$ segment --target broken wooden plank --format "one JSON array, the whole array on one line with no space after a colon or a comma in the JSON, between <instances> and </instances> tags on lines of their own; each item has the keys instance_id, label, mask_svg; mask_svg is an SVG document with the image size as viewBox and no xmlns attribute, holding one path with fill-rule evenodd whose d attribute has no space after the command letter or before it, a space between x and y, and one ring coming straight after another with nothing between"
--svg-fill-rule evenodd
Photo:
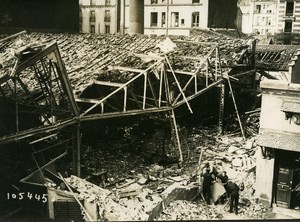
<instances>
[{"instance_id":1,"label":"broken wooden plank","mask_svg":"<svg viewBox=\"0 0 300 222\"><path fill-rule=\"evenodd\" d=\"M140 73L146 71L142 69L140 69L127 67L117 66L112 66L111 69L116 70L126 71L131 72Z\"/></svg>"},{"instance_id":2,"label":"broken wooden plank","mask_svg":"<svg viewBox=\"0 0 300 222\"><path fill-rule=\"evenodd\" d=\"M99 85L107 86L118 87L124 87L124 84L115 82L104 81L96 80L95 79L94 84Z\"/></svg>"}]
</instances>

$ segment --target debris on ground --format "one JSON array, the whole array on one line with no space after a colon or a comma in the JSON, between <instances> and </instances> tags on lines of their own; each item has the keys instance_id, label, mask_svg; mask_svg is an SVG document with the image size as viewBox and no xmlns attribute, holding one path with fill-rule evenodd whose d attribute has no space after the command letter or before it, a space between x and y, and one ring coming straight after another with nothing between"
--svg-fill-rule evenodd
<instances>
[{"instance_id":1,"label":"debris on ground","mask_svg":"<svg viewBox=\"0 0 300 222\"><path fill-rule=\"evenodd\" d=\"M80 193L78 195L80 199L97 205L99 210L98 219L105 220L148 220L148 218L162 220L197 220L226 219L235 218L236 215L229 213L229 204L228 199L223 203L216 201L215 204L207 205L198 195L192 200L169 198L167 193L172 193L176 196L179 191L174 192L169 190L175 189L177 184L181 184L185 187L191 185L199 192L201 187L197 179L199 176L199 170L207 163L213 164L216 168L218 172L226 171L229 179L240 185L243 182L245 189L240 191L239 210L238 218L243 219L264 219L272 216L269 209L258 203L254 194L255 172L255 164L256 160L254 155L256 147L254 140L249 138L245 142L241 136L227 134L219 135L215 129L207 128L193 128L190 133L186 129L182 129L182 134L189 135L186 139L188 148L183 149L184 155L190 157L184 161L182 168L179 168L177 164L162 165L157 163L150 164L144 161L142 157L134 156L128 150L124 151L124 147L117 143L108 150L95 150L90 147L86 150L83 160L85 166L88 174L93 171L107 174L106 184L101 183L100 179L95 181L95 178L86 178L97 184L96 185L82 179L72 176L66 179L70 184L74 188ZM162 211L158 213L158 218L153 217L153 213L163 201ZM198 159L202 149L202 156L200 169L198 165Z\"/></svg>"}]
</instances>

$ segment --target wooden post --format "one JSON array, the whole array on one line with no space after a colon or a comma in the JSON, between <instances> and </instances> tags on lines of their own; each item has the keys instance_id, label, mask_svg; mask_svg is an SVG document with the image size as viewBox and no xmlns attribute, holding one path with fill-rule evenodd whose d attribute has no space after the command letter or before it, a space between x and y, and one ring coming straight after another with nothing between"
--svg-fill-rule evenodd
<instances>
[{"instance_id":1,"label":"wooden post","mask_svg":"<svg viewBox=\"0 0 300 222\"><path fill-rule=\"evenodd\" d=\"M223 132L223 125L224 115L225 97L225 85L223 81L220 85L220 92L219 109L219 134L222 134ZM219 62L219 66L220 78L223 78L223 76L221 64L221 60L220 56L219 45L216 49L216 63L217 61ZM218 78L217 76L216 78Z\"/></svg>"},{"instance_id":2,"label":"wooden post","mask_svg":"<svg viewBox=\"0 0 300 222\"><path fill-rule=\"evenodd\" d=\"M147 80L148 76L146 71L144 74L144 85L143 100L143 110L147 107L145 106L146 104L147 88Z\"/></svg>"},{"instance_id":3,"label":"wooden post","mask_svg":"<svg viewBox=\"0 0 300 222\"><path fill-rule=\"evenodd\" d=\"M232 88L229 77L228 75L228 80L227 78L229 87L231 93L233 102L237 116L241 131L244 141L246 141L246 140L242 124L240 118L239 112L237 107L235 99Z\"/></svg>"},{"instance_id":4,"label":"wooden post","mask_svg":"<svg viewBox=\"0 0 300 222\"><path fill-rule=\"evenodd\" d=\"M76 130L75 128L73 132L72 145L72 168L73 172L72 172L75 176L77 171L76 158Z\"/></svg>"},{"instance_id":5,"label":"wooden post","mask_svg":"<svg viewBox=\"0 0 300 222\"><path fill-rule=\"evenodd\" d=\"M17 85L17 75L16 71L19 60L16 60L14 66L12 70L11 76L15 77L14 78L14 87L15 103L15 117L16 123L15 123L16 128L16 132L20 131L19 130L19 114L18 99L17 92L18 94Z\"/></svg>"},{"instance_id":6,"label":"wooden post","mask_svg":"<svg viewBox=\"0 0 300 222\"><path fill-rule=\"evenodd\" d=\"M77 124L76 129L76 158L77 172L77 176L80 177L81 175L81 141L80 128L80 124Z\"/></svg>"},{"instance_id":7,"label":"wooden post","mask_svg":"<svg viewBox=\"0 0 300 222\"><path fill-rule=\"evenodd\" d=\"M225 84L222 82L219 86L220 93L219 102L219 121L218 125L219 129L219 134L222 134L223 132L223 126L224 114L225 98Z\"/></svg>"},{"instance_id":8,"label":"wooden post","mask_svg":"<svg viewBox=\"0 0 300 222\"><path fill-rule=\"evenodd\" d=\"M127 108L127 86L125 86L124 89L124 104L123 111L126 112Z\"/></svg>"},{"instance_id":9,"label":"wooden post","mask_svg":"<svg viewBox=\"0 0 300 222\"><path fill-rule=\"evenodd\" d=\"M174 140L175 146L177 142L177 146L179 151L180 163L184 162L183 161L183 156L181 146L178 130L175 116L174 109L171 110L171 115L172 121L173 121L171 125L173 125L173 129L171 130L174 130L175 134L175 138Z\"/></svg>"}]
</instances>

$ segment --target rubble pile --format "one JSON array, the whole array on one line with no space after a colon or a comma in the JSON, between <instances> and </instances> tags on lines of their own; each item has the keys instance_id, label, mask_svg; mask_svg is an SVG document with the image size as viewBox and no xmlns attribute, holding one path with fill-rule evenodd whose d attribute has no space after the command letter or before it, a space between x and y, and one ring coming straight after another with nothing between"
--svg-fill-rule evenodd
<instances>
[{"instance_id":1,"label":"rubble pile","mask_svg":"<svg viewBox=\"0 0 300 222\"><path fill-rule=\"evenodd\" d=\"M201 220L218 219L222 219L222 215L214 208L209 207L207 206L203 203L199 201L197 202L193 202L182 200L177 200L173 202L167 207L167 208L163 210L158 220L162 221L163 220L173 220L171 221L178 220Z\"/></svg>"},{"instance_id":2,"label":"rubble pile","mask_svg":"<svg viewBox=\"0 0 300 222\"><path fill-rule=\"evenodd\" d=\"M227 171L229 179L239 184L244 183L245 187L244 191L240 193L240 197L239 217L249 219L268 218L269 214L269 210L256 203L257 199L253 194L255 191L254 187L255 179L255 142L250 138L244 142L242 137L234 135L219 135L216 129L203 127L190 129L184 128L180 128L181 136L186 138L186 144L183 148L185 160L181 169L175 164L165 166L154 164L150 165L142 160L141 156L132 156L121 150L118 155L114 154L107 158L105 152L94 153L91 162L99 155L102 159L98 160L101 164L98 170L103 170L107 171L109 176L114 172L106 184L106 189L110 189L114 194L115 202L128 207L122 211L129 212L125 215L118 215L117 218L127 218L131 217L135 219L140 218L145 218L147 214L138 216L135 212L144 212L142 208L136 207L144 204L144 199L152 199L153 195L157 197L169 187L177 181L187 181L192 182L192 177L199 174L199 170L208 162L216 166L218 172ZM189 219L213 219L230 218L231 214L228 213L229 205L220 204L213 206L206 206L201 199L196 202L191 202L184 200L178 200L165 207L159 218L160 220ZM198 168L198 159L202 149L203 154L200 166ZM117 178L124 178L118 181ZM151 206L150 201L147 206ZM95 183L101 186L101 183Z\"/></svg>"}]
</instances>

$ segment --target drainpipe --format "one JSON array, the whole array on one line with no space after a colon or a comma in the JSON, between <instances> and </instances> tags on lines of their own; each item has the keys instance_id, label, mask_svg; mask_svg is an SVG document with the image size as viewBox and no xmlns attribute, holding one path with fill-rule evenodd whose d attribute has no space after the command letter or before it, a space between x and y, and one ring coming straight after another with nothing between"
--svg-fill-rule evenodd
<instances>
[{"instance_id":1,"label":"drainpipe","mask_svg":"<svg viewBox=\"0 0 300 222\"><path fill-rule=\"evenodd\" d=\"M125 33L125 0L121 0L120 11L120 31L121 35L124 35Z\"/></svg>"}]
</instances>

